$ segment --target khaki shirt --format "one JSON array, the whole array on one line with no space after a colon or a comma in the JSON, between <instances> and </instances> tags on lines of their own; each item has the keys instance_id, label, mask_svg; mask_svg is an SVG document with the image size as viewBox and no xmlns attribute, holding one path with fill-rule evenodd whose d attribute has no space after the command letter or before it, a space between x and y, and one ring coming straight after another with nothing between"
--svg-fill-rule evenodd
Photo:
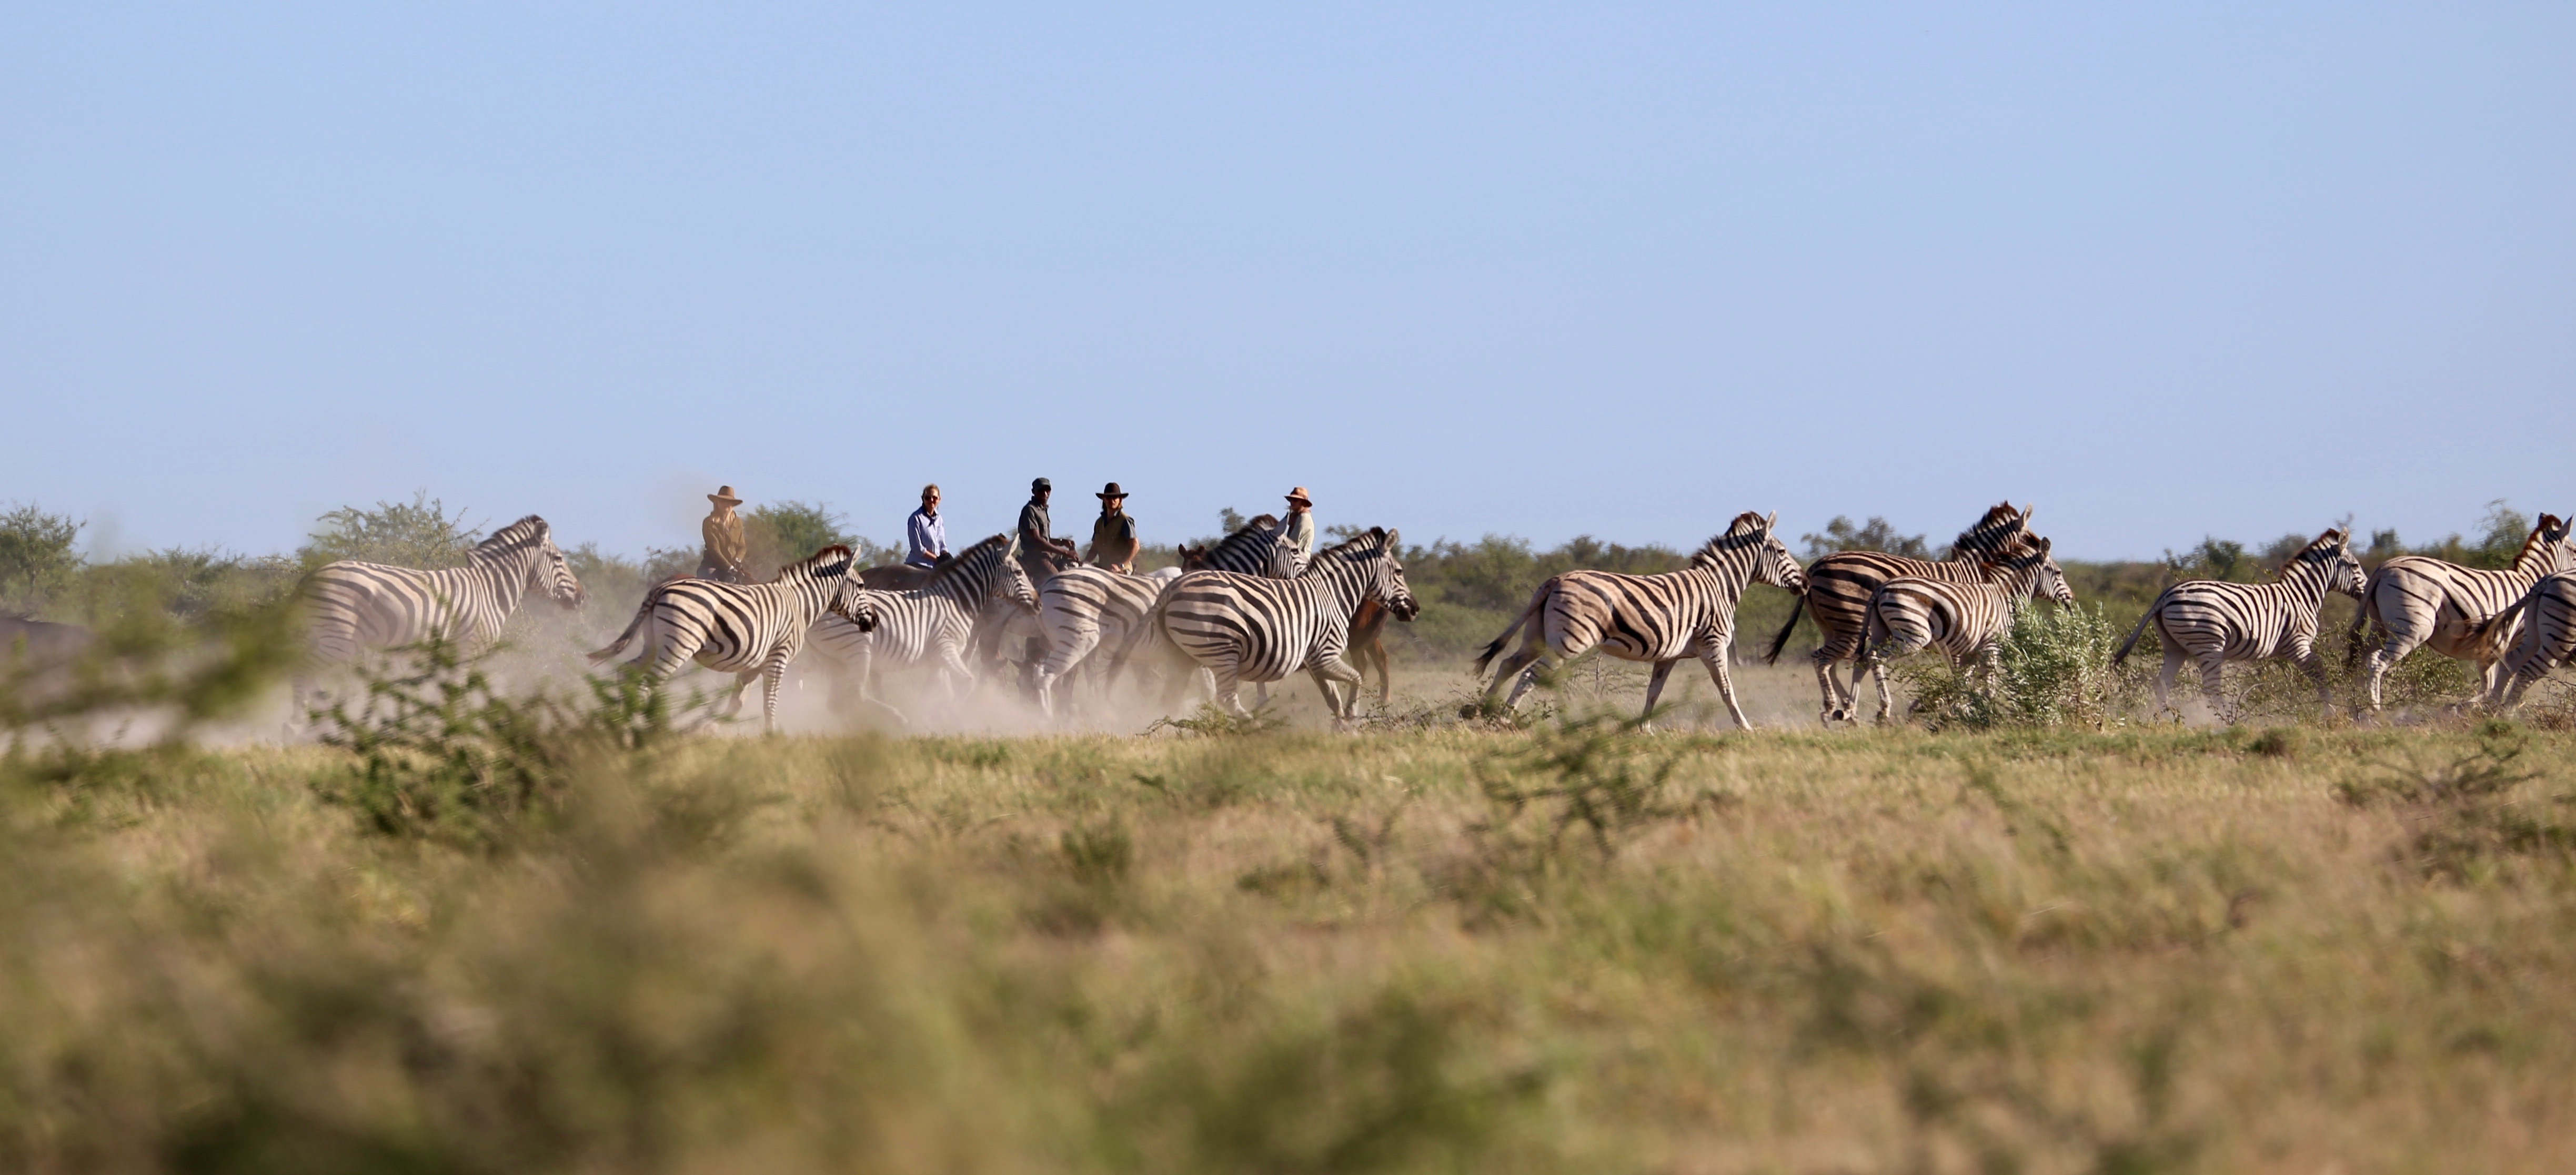
<instances>
[{"instance_id":1,"label":"khaki shirt","mask_svg":"<svg viewBox=\"0 0 2576 1175\"><path fill-rule=\"evenodd\" d=\"M1122 512L1115 514L1104 514L1095 523L1092 538L1092 560L1095 565L1107 567L1118 567L1130 564L1134 557L1132 548L1136 535L1135 520Z\"/></svg>"},{"instance_id":2,"label":"khaki shirt","mask_svg":"<svg viewBox=\"0 0 2576 1175\"><path fill-rule=\"evenodd\" d=\"M730 513L713 511L702 525L706 554L730 569L742 570L748 551L743 521L738 512Z\"/></svg>"}]
</instances>

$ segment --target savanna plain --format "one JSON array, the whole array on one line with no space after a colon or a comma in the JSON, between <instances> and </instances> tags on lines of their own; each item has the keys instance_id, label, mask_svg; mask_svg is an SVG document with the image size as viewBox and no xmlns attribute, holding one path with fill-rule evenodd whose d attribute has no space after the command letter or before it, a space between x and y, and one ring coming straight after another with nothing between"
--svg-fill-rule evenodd
<instances>
[{"instance_id":1,"label":"savanna plain","mask_svg":"<svg viewBox=\"0 0 2576 1175\"><path fill-rule=\"evenodd\" d=\"M0 770L0 1160L11 1171L1283 1171L2026 1172L2571 1170L2576 1160L2576 740L2561 687L2507 720L2418 700L2369 722L2320 713L2292 675L2247 674L2247 725L2176 722L2145 712L2138 674L2098 664L2122 597L2103 571L2082 613L2017 626L2015 672L2055 690L2037 706L1951 705L1884 728L1817 730L1805 664L1737 670L1762 730L1729 731L1703 677L1653 732L1634 725L1635 674L1578 666L1518 716L1478 707L1455 652L1404 636L1395 693L1356 736L1324 733L1302 678L1269 718L1049 729L1028 720L889 734L803 716L778 738L710 726L680 692L555 673L541 689L470 658L375 682L374 707L321 722L319 740L248 737L281 657L258 610L209 610L195 654L95 685L100 703L177 715L151 739L22 716ZM1417 574L1430 625L1484 628L1456 597ZM1918 670L1907 694L1955 698L1957 683ZM2411 688L2466 696L2459 681L2420 669Z\"/></svg>"}]
</instances>

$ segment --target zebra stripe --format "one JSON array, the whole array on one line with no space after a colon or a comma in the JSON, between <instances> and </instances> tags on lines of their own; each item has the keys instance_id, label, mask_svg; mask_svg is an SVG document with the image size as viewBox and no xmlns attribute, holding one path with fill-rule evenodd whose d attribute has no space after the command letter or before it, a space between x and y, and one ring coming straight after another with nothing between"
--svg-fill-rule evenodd
<instances>
[{"instance_id":1,"label":"zebra stripe","mask_svg":"<svg viewBox=\"0 0 2576 1175\"><path fill-rule=\"evenodd\" d=\"M2425 556L2401 556L2388 560L2370 576L2351 633L2356 656L2363 627L2375 621L2385 636L2382 646L2369 652L2366 692L2372 711L2381 708L2383 676L2396 662L2419 647L2428 646L2448 657L2477 664L2482 674L2482 693L2491 694L2500 681L2497 667L2512 639L2510 629L2490 623L2527 595L2540 578L2576 568L2576 546L2570 546L2570 522L2544 513L2507 571L2473 569Z\"/></svg>"},{"instance_id":2,"label":"zebra stripe","mask_svg":"<svg viewBox=\"0 0 2576 1175\"><path fill-rule=\"evenodd\" d=\"M1895 578L1908 577L1967 584L1983 582L1977 560L2010 551L2027 538L2031 506L2015 510L2008 501L1989 508L1981 519L1955 539L1948 561L1938 562L1872 551L1842 551L1822 556L1807 568L1807 589L1766 652L1765 661L1774 663L1788 641L1803 609L1816 623L1822 643L1810 656L1822 696L1822 721L1856 720L1863 640L1868 624L1869 603L1881 586ZM1853 662L1847 690L1833 679L1832 666L1846 660Z\"/></svg>"},{"instance_id":3,"label":"zebra stripe","mask_svg":"<svg viewBox=\"0 0 2576 1175\"><path fill-rule=\"evenodd\" d=\"M1748 582L1764 582L1798 594L1810 590L1807 577L1773 532L1775 519L1748 512L1735 518L1726 532L1707 541L1683 571L1654 575L1636 575L1584 570L1563 573L1542 582L1519 617L1482 651L1475 664L1480 673L1516 632L1526 629L1521 647L1502 663L1485 692L1488 698L1507 681L1517 681L1504 705L1511 709L1534 683L1543 660L1551 651L1561 663L1598 648L1619 659L1654 663L1643 712L1649 719L1673 665L1687 655L1704 661L1739 729L1751 727L1734 696L1728 662L1737 607Z\"/></svg>"},{"instance_id":4,"label":"zebra stripe","mask_svg":"<svg viewBox=\"0 0 2576 1175\"><path fill-rule=\"evenodd\" d=\"M1399 619L1409 620L1419 611L1396 554L1401 540L1395 530L1374 530L1315 555L1304 574L1294 579L1274 579L1222 571L1187 572L1164 593L1153 614L1153 629L1173 648L1213 673L1218 704L1237 716L1249 716L1238 698L1238 683L1276 681L1301 668L1313 676L1338 726L1356 710L1359 674L1342 660L1352 614L1368 599L1383 601Z\"/></svg>"},{"instance_id":5,"label":"zebra stripe","mask_svg":"<svg viewBox=\"0 0 2576 1175\"><path fill-rule=\"evenodd\" d=\"M2157 628L2164 663L2156 685L2160 712L2171 708L2170 691L2179 668L2187 656L2201 666L2203 697L2225 722L2236 718L2220 687L2224 663L2290 656L2316 683L2321 705L2331 705L2325 665L2314 649L2325 595L2336 590L2359 599L2366 585L2362 566L2350 547L2348 530L2329 529L2281 566L2278 583L2246 584L2202 580L2174 584L2161 593L2111 660L2121 665L2151 623Z\"/></svg>"},{"instance_id":6,"label":"zebra stripe","mask_svg":"<svg viewBox=\"0 0 2576 1175\"><path fill-rule=\"evenodd\" d=\"M2520 637L2504 661L2503 672L2488 693L2488 704L2508 708L2518 705L2525 690L2556 667L2576 659L2576 572L2560 572L2541 578L2512 610L2519 615L2498 617L2499 625L2519 621Z\"/></svg>"},{"instance_id":7,"label":"zebra stripe","mask_svg":"<svg viewBox=\"0 0 2576 1175\"><path fill-rule=\"evenodd\" d=\"M863 632L876 623L867 596L849 573L855 557L849 547L834 544L782 569L774 581L761 584L738 584L686 577L665 582L649 590L628 627L609 645L588 655L594 663L611 659L641 637L643 650L630 666L658 684L691 662L738 676L725 715L739 712L743 691L755 677L764 680L764 730L774 731L779 688L786 665L795 658L817 618L833 615Z\"/></svg>"},{"instance_id":8,"label":"zebra stripe","mask_svg":"<svg viewBox=\"0 0 2576 1175\"><path fill-rule=\"evenodd\" d=\"M469 551L469 565L457 569L425 570L353 561L330 562L309 575L300 588L307 612L311 664L342 664L369 650L396 648L435 639L452 642L471 652L496 639L526 592L537 591L568 609L581 605L585 594L542 518L531 514L497 531Z\"/></svg>"},{"instance_id":9,"label":"zebra stripe","mask_svg":"<svg viewBox=\"0 0 2576 1175\"><path fill-rule=\"evenodd\" d=\"M842 617L826 616L818 622L814 636L818 648L855 682L861 702L869 700L869 679L879 665L907 667L931 660L938 666L944 689L954 698L962 684L971 685L977 678L964 653L974 645L975 628L988 600L1001 600L1032 609L1037 601L1019 561L1016 536L998 534L982 540L937 569L920 587L896 591L866 590L878 617L872 632Z\"/></svg>"},{"instance_id":10,"label":"zebra stripe","mask_svg":"<svg viewBox=\"0 0 2576 1175\"><path fill-rule=\"evenodd\" d=\"M2050 554L2051 540L2038 537L2001 556L1980 561L1981 581L1970 583L1911 576L1888 580L1871 599L1863 656L1880 693L1882 721L1893 708L1885 663L1925 648L1939 648L1955 665L1981 659L1990 679L1998 668L2000 637L2011 622L2019 600L2047 596L2066 608L2074 605L2070 587Z\"/></svg>"}]
</instances>

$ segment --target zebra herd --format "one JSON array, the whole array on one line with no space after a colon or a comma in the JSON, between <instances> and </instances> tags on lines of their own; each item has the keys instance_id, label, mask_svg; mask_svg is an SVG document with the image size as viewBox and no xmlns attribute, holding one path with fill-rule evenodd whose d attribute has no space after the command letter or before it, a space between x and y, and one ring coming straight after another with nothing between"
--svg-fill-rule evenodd
<instances>
[{"instance_id":1,"label":"zebra herd","mask_svg":"<svg viewBox=\"0 0 2576 1175\"><path fill-rule=\"evenodd\" d=\"M631 668L658 682L694 663L737 676L724 712L737 713L751 681L764 681L764 726L773 729L784 670L810 642L865 702L876 670L924 664L935 670L952 696L977 681L977 650L1025 648L1024 681L1050 717L1077 696L1102 697L1127 667L1162 678L1166 708L1199 681L1227 713L1249 717L1238 690L1311 674L1338 728L1355 720L1361 676L1344 655L1382 619L1411 620L1421 609L1405 579L1398 532L1378 527L1306 557L1266 515L1205 549L1184 548L1186 567L1142 575L1075 566L1032 583L1015 538L995 534L906 583L873 586L846 546L827 546L758 585L679 577L650 588L627 628L594 661L641 646ZM1517 633L1522 636L1483 689L1512 709L1546 666L1595 653L1652 666L1644 707L1650 718L1672 668L1686 657L1703 662L1737 726L1748 726L1729 671L1739 603L1751 583L1769 584L1798 598L1765 659L1776 661L1803 611L1822 637L1812 656L1825 724L1858 720L1861 675L1873 675L1883 722L1893 709L1886 664L1926 648L1993 675L2001 642L2022 599L2074 600L2048 539L2030 531L2031 508L1994 505L1937 561L1870 551L1834 552L1801 567L1775 533L1776 515L1741 514L1675 572L1649 576L1578 570L1550 577L1474 662L1480 676ZM2286 562L2274 584L2181 581L2159 595L2113 658L2123 661L2152 626L2164 656L2156 691L2161 712L2184 661L2199 665L2205 698L2232 720L2219 685L2223 665L2286 656L2310 675L2327 704L2324 664L2315 649L2325 595L2340 591L2361 601L2350 646L2358 659L2367 625L2383 634L2367 655L2367 706L2378 710L2387 669L2418 646L2479 666L2485 703L2511 707L2539 677L2576 656L2576 548L2567 519L2543 514L2509 570L2478 570L2419 555L2393 558L2366 574L2346 529L2329 529ZM313 667L434 639L487 646L529 593L578 609L586 597L543 519L530 515L475 546L465 568L433 571L345 561L318 568L304 584Z\"/></svg>"}]
</instances>

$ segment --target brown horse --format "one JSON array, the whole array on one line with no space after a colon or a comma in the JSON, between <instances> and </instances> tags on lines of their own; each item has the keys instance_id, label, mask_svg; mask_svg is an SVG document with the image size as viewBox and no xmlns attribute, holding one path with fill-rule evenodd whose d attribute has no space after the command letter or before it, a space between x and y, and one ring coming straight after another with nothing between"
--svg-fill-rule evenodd
<instances>
[{"instance_id":1,"label":"brown horse","mask_svg":"<svg viewBox=\"0 0 2576 1175\"><path fill-rule=\"evenodd\" d=\"M1391 692L1391 678L1388 653L1382 638L1385 625L1392 614L1385 605L1373 599L1364 602L1354 616L1351 626L1345 655L1354 667L1365 672L1372 660L1380 681L1380 704L1382 708L1389 704Z\"/></svg>"}]
</instances>

